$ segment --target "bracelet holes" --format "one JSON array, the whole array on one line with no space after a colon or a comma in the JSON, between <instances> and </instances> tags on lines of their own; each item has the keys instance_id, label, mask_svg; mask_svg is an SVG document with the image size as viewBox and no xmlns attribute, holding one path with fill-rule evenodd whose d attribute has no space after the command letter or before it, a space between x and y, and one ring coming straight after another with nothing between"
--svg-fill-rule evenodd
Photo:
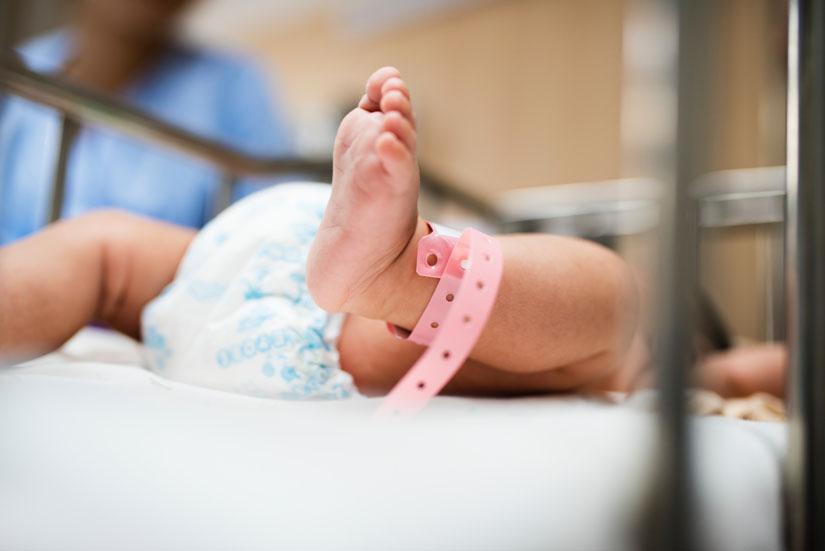
<instances>
[{"instance_id":1,"label":"bracelet holes","mask_svg":"<svg viewBox=\"0 0 825 551\"><path fill-rule=\"evenodd\" d=\"M446 350L442 352L442 355L443 359L447 360L448 359L451 357L451 352L448 350Z\"/></svg>"},{"instance_id":2,"label":"bracelet holes","mask_svg":"<svg viewBox=\"0 0 825 551\"><path fill-rule=\"evenodd\" d=\"M438 256L434 253L430 253L426 258L426 264L430 267L434 267L438 262Z\"/></svg>"},{"instance_id":3,"label":"bracelet holes","mask_svg":"<svg viewBox=\"0 0 825 551\"><path fill-rule=\"evenodd\" d=\"M437 322L432 322L430 325L431 328L436 329L439 327L439 323Z\"/></svg>"},{"instance_id":4,"label":"bracelet holes","mask_svg":"<svg viewBox=\"0 0 825 551\"><path fill-rule=\"evenodd\" d=\"M484 287L484 282L480 280L476 282L476 287L480 290L482 290Z\"/></svg>"},{"instance_id":5,"label":"bracelet holes","mask_svg":"<svg viewBox=\"0 0 825 551\"><path fill-rule=\"evenodd\" d=\"M448 293L445 298L447 302L451 302L453 301L455 297L453 293Z\"/></svg>"},{"instance_id":6,"label":"bracelet holes","mask_svg":"<svg viewBox=\"0 0 825 551\"><path fill-rule=\"evenodd\" d=\"M464 315L463 317L463 321L465 324L469 324L472 320L470 316L468 315Z\"/></svg>"},{"instance_id":7,"label":"bracelet holes","mask_svg":"<svg viewBox=\"0 0 825 551\"><path fill-rule=\"evenodd\" d=\"M423 381L419 381L417 384L417 388L420 390L422 390L426 387L426 383Z\"/></svg>"},{"instance_id":8,"label":"bracelet holes","mask_svg":"<svg viewBox=\"0 0 825 551\"><path fill-rule=\"evenodd\" d=\"M485 253L484 256L485 261L490 261L491 259L491 255L489 253Z\"/></svg>"}]
</instances>

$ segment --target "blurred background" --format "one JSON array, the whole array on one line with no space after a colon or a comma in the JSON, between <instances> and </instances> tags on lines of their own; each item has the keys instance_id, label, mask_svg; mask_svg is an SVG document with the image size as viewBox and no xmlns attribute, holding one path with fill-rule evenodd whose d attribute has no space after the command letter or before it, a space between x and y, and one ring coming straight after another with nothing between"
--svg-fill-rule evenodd
<instances>
[{"instance_id":1,"label":"blurred background","mask_svg":"<svg viewBox=\"0 0 825 551\"><path fill-rule=\"evenodd\" d=\"M572 223L570 214L581 214L579 197L591 198L595 188L560 185L598 183L629 201L624 207L638 210L650 196L649 178L655 173L654 159L672 131L674 106L661 70L675 53L673 24L658 3L643 0L423 0L415 2L371 0L201 0L184 14L180 35L203 48L227 52L252 61L262 73L290 141L292 154L314 158L329 156L338 122L360 97L366 77L379 65L399 66L411 88L419 124L419 156L427 175L507 212L516 229L559 229L610 242L641 267L647 262L637 239L655 230L655 221L616 228L616 218L590 211ZM729 180L744 181L745 186L780 173L715 172L781 166L785 158L786 2L779 0L727 0L718 3L715 27L707 30L713 52L714 91L707 109L712 126L709 189L728 195L743 192ZM701 274L703 286L734 336L752 340L781 339L774 300L780 285L775 267L781 254L780 229L767 217L710 223L702 229ZM29 0L7 32L16 45L69 24L78 1ZM543 223L544 211L567 223ZM570 202L561 214L554 207Z\"/></svg>"}]
</instances>

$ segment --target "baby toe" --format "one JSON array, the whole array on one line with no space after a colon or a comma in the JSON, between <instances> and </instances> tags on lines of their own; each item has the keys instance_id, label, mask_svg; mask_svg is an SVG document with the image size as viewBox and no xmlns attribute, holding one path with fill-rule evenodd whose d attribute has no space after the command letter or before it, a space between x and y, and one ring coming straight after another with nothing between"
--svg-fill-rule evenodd
<instances>
[{"instance_id":1,"label":"baby toe","mask_svg":"<svg viewBox=\"0 0 825 551\"><path fill-rule=\"evenodd\" d=\"M400 92L405 95L409 100L410 96L410 92L404 80L397 76L387 78L383 83L381 89L381 94L384 95L392 91L396 91Z\"/></svg>"},{"instance_id":2,"label":"baby toe","mask_svg":"<svg viewBox=\"0 0 825 551\"><path fill-rule=\"evenodd\" d=\"M382 92L382 87L385 81L393 77L398 77L401 73L394 67L387 66L377 70L368 78L365 88L365 92L369 102L369 106L376 110L380 103Z\"/></svg>"},{"instance_id":3,"label":"baby toe","mask_svg":"<svg viewBox=\"0 0 825 551\"><path fill-rule=\"evenodd\" d=\"M380 106L381 110L385 113L393 112L397 112L412 122L413 116L411 103L407 97L399 91L393 89L392 91L385 93L381 99Z\"/></svg>"},{"instance_id":4,"label":"baby toe","mask_svg":"<svg viewBox=\"0 0 825 551\"><path fill-rule=\"evenodd\" d=\"M398 175L410 171L413 164L412 154L405 144L392 132L382 132L376 140L375 145L376 152L384 169L391 175Z\"/></svg>"},{"instance_id":5,"label":"baby toe","mask_svg":"<svg viewBox=\"0 0 825 551\"><path fill-rule=\"evenodd\" d=\"M416 136L415 129L410 121L399 113L394 111L388 113L385 117L382 126L382 130L386 132L390 132L405 144L408 149L413 153L416 149Z\"/></svg>"}]
</instances>

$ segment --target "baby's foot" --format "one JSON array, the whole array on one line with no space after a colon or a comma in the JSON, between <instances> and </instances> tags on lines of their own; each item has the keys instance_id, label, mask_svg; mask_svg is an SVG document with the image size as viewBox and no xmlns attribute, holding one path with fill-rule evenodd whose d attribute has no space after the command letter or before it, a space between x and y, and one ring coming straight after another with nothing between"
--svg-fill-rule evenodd
<instances>
[{"instance_id":1,"label":"baby's foot","mask_svg":"<svg viewBox=\"0 0 825 551\"><path fill-rule=\"evenodd\" d=\"M397 69L385 67L376 71L368 80L365 93L358 106L345 117L338 130L334 149L332 194L308 258L307 273L308 286L317 304L329 311L379 315L364 302L381 302L381 290L387 286L388 273L410 243L418 224L417 202L419 191L419 175L416 158L416 133L409 92Z\"/></svg>"}]
</instances>

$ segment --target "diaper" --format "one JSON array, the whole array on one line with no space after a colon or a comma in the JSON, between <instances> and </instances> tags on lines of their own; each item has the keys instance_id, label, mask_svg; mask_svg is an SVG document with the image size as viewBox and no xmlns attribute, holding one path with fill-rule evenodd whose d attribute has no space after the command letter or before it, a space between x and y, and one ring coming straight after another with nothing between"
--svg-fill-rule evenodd
<instances>
[{"instance_id":1,"label":"diaper","mask_svg":"<svg viewBox=\"0 0 825 551\"><path fill-rule=\"evenodd\" d=\"M306 285L306 258L329 197L329 185L301 183L280 185L251 195L220 214L195 237L180 265L174 281L143 310L142 325L147 367L162 376L178 381L223 390L264 397L293 399L346 398L356 393L351 376L340 369L336 343L344 316L327 314L313 302Z\"/></svg>"}]
</instances>

